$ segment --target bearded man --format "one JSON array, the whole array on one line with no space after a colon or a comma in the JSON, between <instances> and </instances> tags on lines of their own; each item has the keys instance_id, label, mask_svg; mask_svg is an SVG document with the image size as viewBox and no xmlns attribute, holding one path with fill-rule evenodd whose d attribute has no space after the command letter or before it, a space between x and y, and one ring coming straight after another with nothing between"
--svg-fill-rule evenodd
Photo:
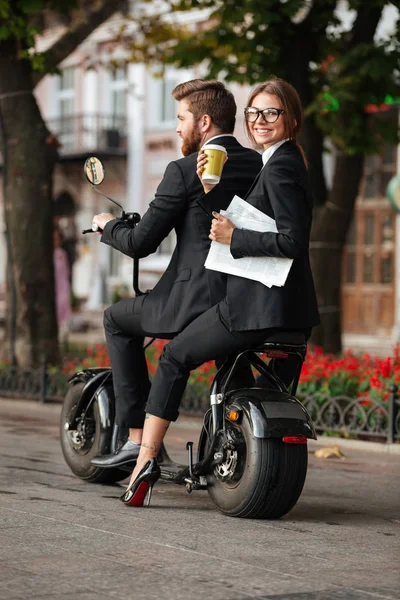
<instances>
[{"instance_id":1,"label":"bearded man","mask_svg":"<svg viewBox=\"0 0 400 600\"><path fill-rule=\"evenodd\" d=\"M101 467L114 467L129 464L136 460L139 452L145 415L145 408L150 386L143 346L145 336L172 339L197 317L223 299L226 293L226 274L204 269L204 263L211 243L209 237L211 218L197 200L204 192L196 172L197 153L202 146L211 141L226 148L228 157L219 186L221 192L219 209L224 209L235 193L244 198L262 165L261 154L242 146L233 135L236 116L236 104L232 94L221 82L196 79L176 86L171 95L179 102L177 134L181 137L183 158L170 163L152 201L142 219L134 229L108 212L97 215L92 220L103 230L101 241L131 257L141 258L155 252L167 235L175 228L177 242L169 265L155 288L145 295L121 301L106 309L104 317L105 334L112 368L116 405L116 424L121 428L130 430L128 440L113 454L94 457L91 464Z\"/></svg>"}]
</instances>

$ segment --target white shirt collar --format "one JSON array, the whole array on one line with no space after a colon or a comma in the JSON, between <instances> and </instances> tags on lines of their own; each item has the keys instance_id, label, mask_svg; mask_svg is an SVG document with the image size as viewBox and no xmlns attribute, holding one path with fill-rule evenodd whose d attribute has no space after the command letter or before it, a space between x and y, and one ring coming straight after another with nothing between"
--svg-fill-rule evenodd
<instances>
[{"instance_id":1,"label":"white shirt collar","mask_svg":"<svg viewBox=\"0 0 400 600\"><path fill-rule=\"evenodd\" d=\"M204 145L207 144L213 140L214 140L220 137L236 137L232 134L226 134L222 133L212 137L213 138L210 138L204 142Z\"/></svg>"},{"instance_id":2,"label":"white shirt collar","mask_svg":"<svg viewBox=\"0 0 400 600\"><path fill-rule=\"evenodd\" d=\"M264 165L265 166L268 161L272 156L275 151L284 143L289 140L288 139L284 139L271 146L264 151L262 155L263 166Z\"/></svg>"}]
</instances>

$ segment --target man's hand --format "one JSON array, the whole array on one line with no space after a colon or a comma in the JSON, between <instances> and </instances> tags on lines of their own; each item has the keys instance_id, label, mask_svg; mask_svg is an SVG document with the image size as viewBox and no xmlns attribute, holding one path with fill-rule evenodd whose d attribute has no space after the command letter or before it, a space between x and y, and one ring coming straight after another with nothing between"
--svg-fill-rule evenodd
<instances>
[{"instance_id":1,"label":"man's hand","mask_svg":"<svg viewBox=\"0 0 400 600\"><path fill-rule=\"evenodd\" d=\"M101 213L99 214L94 216L92 222L94 224L98 225L98 227L102 230L104 230L104 228L107 222L115 219L115 216L110 213Z\"/></svg>"},{"instance_id":2,"label":"man's hand","mask_svg":"<svg viewBox=\"0 0 400 600\"><path fill-rule=\"evenodd\" d=\"M233 231L236 227L228 218L224 217L218 213L213 211L214 218L212 221L211 229L209 237L212 241L216 241L221 243L230 245Z\"/></svg>"}]
</instances>

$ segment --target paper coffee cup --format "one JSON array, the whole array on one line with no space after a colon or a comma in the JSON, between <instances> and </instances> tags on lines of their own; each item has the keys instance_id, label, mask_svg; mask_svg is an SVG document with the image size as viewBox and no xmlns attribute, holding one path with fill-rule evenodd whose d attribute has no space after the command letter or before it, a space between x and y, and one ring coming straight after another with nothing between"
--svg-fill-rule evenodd
<instances>
[{"instance_id":1,"label":"paper coffee cup","mask_svg":"<svg viewBox=\"0 0 400 600\"><path fill-rule=\"evenodd\" d=\"M202 180L206 183L213 184L219 183L221 176L227 153L226 148L222 146L214 144L207 144L200 149L206 154L207 162L205 165L202 176Z\"/></svg>"}]
</instances>

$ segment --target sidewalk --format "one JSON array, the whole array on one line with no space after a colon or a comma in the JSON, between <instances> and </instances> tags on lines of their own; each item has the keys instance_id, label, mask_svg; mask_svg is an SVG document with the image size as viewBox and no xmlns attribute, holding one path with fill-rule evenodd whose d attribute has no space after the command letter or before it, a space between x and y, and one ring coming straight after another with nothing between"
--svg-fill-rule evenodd
<instances>
[{"instance_id":1,"label":"sidewalk","mask_svg":"<svg viewBox=\"0 0 400 600\"><path fill-rule=\"evenodd\" d=\"M184 487L162 482L157 483L150 508L127 508L118 501L122 486L89 484L73 476L61 455L58 427L61 405L2 399L0 403L0 599L5 600L109 600L113 598L134 598L138 600L186 600L188 596L201 600L398 600L400 580L397 567L400 550L400 463L398 457L356 450L344 450L345 459L317 459L310 450L307 480L298 504L288 515L277 521L234 519L225 517L216 511L206 491L199 491L187 496ZM196 441L201 419L181 417L168 433L166 445L173 458L185 461L187 439Z\"/></svg>"},{"instance_id":2,"label":"sidewalk","mask_svg":"<svg viewBox=\"0 0 400 600\"><path fill-rule=\"evenodd\" d=\"M308 447L310 455L320 448L333 448L338 447L346 459L350 457L356 458L358 464L365 462L382 466L387 464L389 468L400 475L400 443L392 444L346 439L337 437L320 435L317 440L308 440ZM61 402L53 402L41 403L36 400L30 400L14 398L8 398L0 396L0 417L9 410L23 420L28 414L35 418L45 417L46 421L57 425L62 406ZM196 443L203 423L203 417L185 414L181 414L177 422L172 424L168 433L177 449L184 448L188 439ZM343 463L343 460L336 457L330 457L319 461L335 464ZM187 453L182 450L180 460L186 459Z\"/></svg>"}]
</instances>

